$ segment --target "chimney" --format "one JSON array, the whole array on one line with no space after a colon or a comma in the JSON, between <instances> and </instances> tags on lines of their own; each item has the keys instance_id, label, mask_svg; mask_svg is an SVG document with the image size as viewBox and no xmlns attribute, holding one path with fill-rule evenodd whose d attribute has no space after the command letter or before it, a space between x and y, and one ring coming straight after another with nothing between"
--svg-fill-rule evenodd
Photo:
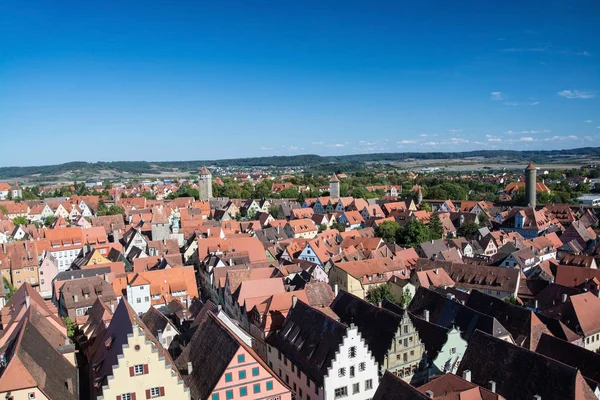
<instances>
[{"instance_id":1,"label":"chimney","mask_svg":"<svg viewBox=\"0 0 600 400\"><path fill-rule=\"evenodd\" d=\"M338 284L335 284L334 289L334 293L337 298L338 292Z\"/></svg>"},{"instance_id":2,"label":"chimney","mask_svg":"<svg viewBox=\"0 0 600 400\"><path fill-rule=\"evenodd\" d=\"M438 268L435 268L434 270L434 274L438 275Z\"/></svg>"},{"instance_id":3,"label":"chimney","mask_svg":"<svg viewBox=\"0 0 600 400\"><path fill-rule=\"evenodd\" d=\"M28 295L25 296L25 300L26 308L28 309L30 306L30 296Z\"/></svg>"},{"instance_id":4,"label":"chimney","mask_svg":"<svg viewBox=\"0 0 600 400\"><path fill-rule=\"evenodd\" d=\"M191 375L192 371L193 373L193 368L192 363L193 362L189 361L187 363L187 371L188 375Z\"/></svg>"},{"instance_id":5,"label":"chimney","mask_svg":"<svg viewBox=\"0 0 600 400\"><path fill-rule=\"evenodd\" d=\"M382 308L382 302L380 302L382 301L378 302L378 307L381 308Z\"/></svg>"},{"instance_id":6,"label":"chimney","mask_svg":"<svg viewBox=\"0 0 600 400\"><path fill-rule=\"evenodd\" d=\"M566 303L568 296L566 293L563 293L562 296L562 302L563 304Z\"/></svg>"},{"instance_id":7,"label":"chimney","mask_svg":"<svg viewBox=\"0 0 600 400\"><path fill-rule=\"evenodd\" d=\"M292 298L292 307L293 309L296 305L298 300L297 296L293 295Z\"/></svg>"},{"instance_id":8,"label":"chimney","mask_svg":"<svg viewBox=\"0 0 600 400\"><path fill-rule=\"evenodd\" d=\"M534 300L534 310L537 310L538 308L538 300Z\"/></svg>"},{"instance_id":9,"label":"chimney","mask_svg":"<svg viewBox=\"0 0 600 400\"><path fill-rule=\"evenodd\" d=\"M78 295L73 295L73 300L74 302L78 302Z\"/></svg>"},{"instance_id":10,"label":"chimney","mask_svg":"<svg viewBox=\"0 0 600 400\"><path fill-rule=\"evenodd\" d=\"M490 387L490 391L494 393L496 392L496 382L492 380L489 381Z\"/></svg>"},{"instance_id":11,"label":"chimney","mask_svg":"<svg viewBox=\"0 0 600 400\"><path fill-rule=\"evenodd\" d=\"M434 395L433 391L429 390L428 389L425 393L426 396L432 399L434 398Z\"/></svg>"},{"instance_id":12,"label":"chimney","mask_svg":"<svg viewBox=\"0 0 600 400\"><path fill-rule=\"evenodd\" d=\"M429 310L425 310L424 313L424 320L428 322L429 322L430 316L430 312Z\"/></svg>"},{"instance_id":13,"label":"chimney","mask_svg":"<svg viewBox=\"0 0 600 400\"><path fill-rule=\"evenodd\" d=\"M464 370L462 374L463 379L469 382L471 382L471 371L469 370Z\"/></svg>"}]
</instances>

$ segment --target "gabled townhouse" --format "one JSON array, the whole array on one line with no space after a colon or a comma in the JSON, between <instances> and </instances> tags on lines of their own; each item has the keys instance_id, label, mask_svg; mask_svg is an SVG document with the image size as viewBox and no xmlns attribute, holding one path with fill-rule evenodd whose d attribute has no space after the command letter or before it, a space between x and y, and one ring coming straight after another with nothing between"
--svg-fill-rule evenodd
<instances>
[{"instance_id":1,"label":"gabled townhouse","mask_svg":"<svg viewBox=\"0 0 600 400\"><path fill-rule=\"evenodd\" d=\"M575 221L564 231L560 237L560 239L563 243L567 243L575 239L579 245L584 249L588 248L596 242L597 236L593 229L590 227L586 227L584 223L580 221Z\"/></svg>"},{"instance_id":2,"label":"gabled townhouse","mask_svg":"<svg viewBox=\"0 0 600 400\"><path fill-rule=\"evenodd\" d=\"M85 323L89 309L91 309L97 298L99 298L106 303L109 307L116 304L116 297L112 287L103 277L97 276L92 277L68 280L63 283L59 290L58 310L61 317L68 317L72 320L81 324Z\"/></svg>"},{"instance_id":3,"label":"gabled townhouse","mask_svg":"<svg viewBox=\"0 0 600 400\"><path fill-rule=\"evenodd\" d=\"M526 238L533 238L544 234L549 230L551 226L558 226L560 224L549 211L545 208L538 210L528 207L520 208L515 206L502 221L500 224L496 224L498 228L508 232L517 232Z\"/></svg>"},{"instance_id":4,"label":"gabled townhouse","mask_svg":"<svg viewBox=\"0 0 600 400\"><path fill-rule=\"evenodd\" d=\"M109 399L126 400L157 398L190 399L190 393L169 354L152 334L125 299L122 299L116 309L107 328L103 323L98 326L95 339L89 343L86 352L88 360L88 370L90 386L89 398L99 400Z\"/></svg>"},{"instance_id":5,"label":"gabled townhouse","mask_svg":"<svg viewBox=\"0 0 600 400\"><path fill-rule=\"evenodd\" d=\"M543 314L548 316L557 318L573 331L583 338L583 347L588 350L593 351L600 349L600 321L597 317L600 312L600 298L592 293L588 292L569 296L566 294L562 294L562 301L548 307L543 310Z\"/></svg>"},{"instance_id":6,"label":"gabled townhouse","mask_svg":"<svg viewBox=\"0 0 600 400\"><path fill-rule=\"evenodd\" d=\"M47 252L54 256L58 261L59 272L69 269L73 261L76 259L84 245L84 236L82 228L59 228L57 229L49 229L45 231L45 238L48 243Z\"/></svg>"},{"instance_id":7,"label":"gabled townhouse","mask_svg":"<svg viewBox=\"0 0 600 400\"><path fill-rule=\"evenodd\" d=\"M130 254L136 253L138 257L142 257L147 256L147 241L146 239L140 230L133 227L131 227L123 236L121 239L121 243L123 246L123 253L126 257L130 258Z\"/></svg>"},{"instance_id":8,"label":"gabled townhouse","mask_svg":"<svg viewBox=\"0 0 600 400\"><path fill-rule=\"evenodd\" d=\"M342 213L348 210L349 207L354 203L355 199L352 197L341 197L336 199L332 198L331 200L333 205L334 205L334 210L332 211ZM363 201L365 200L359 199Z\"/></svg>"},{"instance_id":9,"label":"gabled townhouse","mask_svg":"<svg viewBox=\"0 0 600 400\"><path fill-rule=\"evenodd\" d=\"M0 200L4 201L5 200L9 199L9 195L11 188L10 184L9 184L6 182L0 182Z\"/></svg>"},{"instance_id":10,"label":"gabled townhouse","mask_svg":"<svg viewBox=\"0 0 600 400\"><path fill-rule=\"evenodd\" d=\"M3 278L12 284L17 289L23 284L28 283L33 286L37 287L39 283L38 260L38 254L35 242L23 241L15 242L2 244L0 248L0 272Z\"/></svg>"},{"instance_id":11,"label":"gabled townhouse","mask_svg":"<svg viewBox=\"0 0 600 400\"><path fill-rule=\"evenodd\" d=\"M365 259L365 260L334 263L328 273L329 277L329 284L333 287L337 286L338 288L346 291L362 299L365 299L370 289L387 283L389 279L396 275L409 277L409 272L403 261L399 260L383 259Z\"/></svg>"},{"instance_id":12,"label":"gabled townhouse","mask_svg":"<svg viewBox=\"0 0 600 400\"><path fill-rule=\"evenodd\" d=\"M148 329L163 347L166 350L170 350L171 346L175 347L179 344L176 341L174 344L174 340L180 333L173 322L162 313L153 307L151 307L142 315L142 320Z\"/></svg>"},{"instance_id":13,"label":"gabled townhouse","mask_svg":"<svg viewBox=\"0 0 600 400\"><path fill-rule=\"evenodd\" d=\"M297 300L288 314L281 329L267 337L267 358L269 367L291 388L298 398L325 400L343 398L354 400L367 400L373 397L378 385L378 365L356 326L344 324L333 319L321 311L311 307L302 301Z\"/></svg>"},{"instance_id":14,"label":"gabled townhouse","mask_svg":"<svg viewBox=\"0 0 600 400\"><path fill-rule=\"evenodd\" d=\"M186 384L190 389L190 397L194 400L222 400L243 398L254 399L271 399L292 400L292 393L280 378L276 376L263 360L229 327L210 310L197 316L195 330L189 342L176 360L176 365Z\"/></svg>"},{"instance_id":15,"label":"gabled townhouse","mask_svg":"<svg viewBox=\"0 0 600 400\"><path fill-rule=\"evenodd\" d=\"M304 218L306 219L289 220L283 229L290 238L298 238L311 239L315 237L318 233L318 229L314 222L310 219Z\"/></svg>"},{"instance_id":16,"label":"gabled townhouse","mask_svg":"<svg viewBox=\"0 0 600 400\"><path fill-rule=\"evenodd\" d=\"M428 378L425 348L415 328L407 311L399 308L396 313L384 308L378 307L340 289L330 308L340 319L342 323L356 325L361 335L379 366L379 372L381 376L387 370L408 382L416 384L425 382Z\"/></svg>"},{"instance_id":17,"label":"gabled townhouse","mask_svg":"<svg viewBox=\"0 0 600 400\"><path fill-rule=\"evenodd\" d=\"M73 400L79 399L79 382L77 369L54 345L63 338L60 333L48 323L44 318L40 318L38 311L28 309L27 314L14 328L10 333L5 332L5 336L1 339L4 343L0 350L0 358L2 366L0 370L0 397L7 399L43 399L52 400L56 399Z\"/></svg>"},{"instance_id":18,"label":"gabled townhouse","mask_svg":"<svg viewBox=\"0 0 600 400\"><path fill-rule=\"evenodd\" d=\"M338 218L338 222L344 225L348 229L353 230L361 227L365 222L360 212L356 211L344 211Z\"/></svg>"},{"instance_id":19,"label":"gabled townhouse","mask_svg":"<svg viewBox=\"0 0 600 400\"><path fill-rule=\"evenodd\" d=\"M249 330L248 314L256 304L260 303L272 295L286 292L283 279L278 277L273 278L253 279L244 279L245 274L242 275L242 279L236 289L233 276L237 275L236 278L239 279L241 274L237 274L238 271L231 271L227 276L225 288L223 292L224 296L224 308L227 314L236 320L240 322L243 327Z\"/></svg>"},{"instance_id":20,"label":"gabled townhouse","mask_svg":"<svg viewBox=\"0 0 600 400\"><path fill-rule=\"evenodd\" d=\"M160 311L166 311L168 304L175 299L187 304L195 297L199 297L193 266L182 267L145 271L134 273L116 275L111 282L115 293L118 298L126 297L131 308L139 315L143 314L151 307L157 308Z\"/></svg>"}]
</instances>

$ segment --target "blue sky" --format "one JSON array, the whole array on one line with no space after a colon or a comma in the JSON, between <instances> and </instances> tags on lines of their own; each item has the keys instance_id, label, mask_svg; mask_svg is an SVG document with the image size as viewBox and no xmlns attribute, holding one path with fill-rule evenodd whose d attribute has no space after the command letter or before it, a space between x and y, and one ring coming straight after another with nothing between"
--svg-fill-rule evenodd
<instances>
[{"instance_id":1,"label":"blue sky","mask_svg":"<svg viewBox=\"0 0 600 400\"><path fill-rule=\"evenodd\" d=\"M600 2L596 0L462 1L287 1L39 1L5 0L0 3L0 166L49 164L77 160L184 160L296 154L345 154L388 151L458 151L476 149L556 149L598 145L600 135Z\"/></svg>"}]
</instances>

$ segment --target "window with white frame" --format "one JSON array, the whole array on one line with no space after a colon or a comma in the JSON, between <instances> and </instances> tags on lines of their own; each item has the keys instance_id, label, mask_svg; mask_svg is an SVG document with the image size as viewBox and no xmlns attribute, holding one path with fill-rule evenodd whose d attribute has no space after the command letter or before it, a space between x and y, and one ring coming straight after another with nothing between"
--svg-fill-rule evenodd
<instances>
[{"instance_id":1,"label":"window with white frame","mask_svg":"<svg viewBox=\"0 0 600 400\"><path fill-rule=\"evenodd\" d=\"M137 364L139 365L134 365L134 375L142 375L144 372L144 365L142 364Z\"/></svg>"},{"instance_id":2,"label":"window with white frame","mask_svg":"<svg viewBox=\"0 0 600 400\"><path fill-rule=\"evenodd\" d=\"M154 387L150 389L150 395L152 398L161 396L160 395L160 388L158 387Z\"/></svg>"},{"instance_id":3,"label":"window with white frame","mask_svg":"<svg viewBox=\"0 0 600 400\"><path fill-rule=\"evenodd\" d=\"M130 393L123 393L125 394L121 394L121 400L132 400L132 394Z\"/></svg>"}]
</instances>

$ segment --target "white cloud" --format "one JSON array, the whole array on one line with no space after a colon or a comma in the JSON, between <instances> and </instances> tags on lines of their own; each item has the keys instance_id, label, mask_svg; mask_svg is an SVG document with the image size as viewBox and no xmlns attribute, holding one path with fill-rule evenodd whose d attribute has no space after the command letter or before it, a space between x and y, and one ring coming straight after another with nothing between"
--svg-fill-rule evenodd
<instances>
[{"instance_id":1,"label":"white cloud","mask_svg":"<svg viewBox=\"0 0 600 400\"><path fill-rule=\"evenodd\" d=\"M456 137L454 137L450 139L453 143L469 143L469 140L462 138Z\"/></svg>"},{"instance_id":2,"label":"white cloud","mask_svg":"<svg viewBox=\"0 0 600 400\"><path fill-rule=\"evenodd\" d=\"M558 91L558 95L564 97L568 99L590 99L595 97L595 94L589 92L585 92L577 90L563 90L559 92Z\"/></svg>"},{"instance_id":3,"label":"white cloud","mask_svg":"<svg viewBox=\"0 0 600 400\"><path fill-rule=\"evenodd\" d=\"M520 104L517 102L505 102L502 104L509 106L517 106Z\"/></svg>"},{"instance_id":4,"label":"white cloud","mask_svg":"<svg viewBox=\"0 0 600 400\"><path fill-rule=\"evenodd\" d=\"M497 100L503 100L504 97L503 96L502 92L498 91L494 92L490 92L491 100L499 101Z\"/></svg>"},{"instance_id":5,"label":"white cloud","mask_svg":"<svg viewBox=\"0 0 600 400\"><path fill-rule=\"evenodd\" d=\"M426 142L422 144L425 146L436 146L440 143L432 141L430 142Z\"/></svg>"},{"instance_id":6,"label":"white cloud","mask_svg":"<svg viewBox=\"0 0 600 400\"><path fill-rule=\"evenodd\" d=\"M261 150L264 151L269 151L274 149L270 147L269 147L261 147Z\"/></svg>"},{"instance_id":7,"label":"white cloud","mask_svg":"<svg viewBox=\"0 0 600 400\"><path fill-rule=\"evenodd\" d=\"M449 133L458 133L464 131L461 129L451 129L450 128Z\"/></svg>"},{"instance_id":8,"label":"white cloud","mask_svg":"<svg viewBox=\"0 0 600 400\"><path fill-rule=\"evenodd\" d=\"M513 131L508 131L504 132L505 134L510 135L530 134L550 133L551 131L552 130L547 130L543 129L545 130L533 130Z\"/></svg>"},{"instance_id":9,"label":"white cloud","mask_svg":"<svg viewBox=\"0 0 600 400\"><path fill-rule=\"evenodd\" d=\"M584 139L586 139L588 141L594 141L594 139L590 136L585 136Z\"/></svg>"},{"instance_id":10,"label":"white cloud","mask_svg":"<svg viewBox=\"0 0 600 400\"><path fill-rule=\"evenodd\" d=\"M397 142L397 144L415 144L418 142L415 140L404 140Z\"/></svg>"},{"instance_id":11,"label":"white cloud","mask_svg":"<svg viewBox=\"0 0 600 400\"><path fill-rule=\"evenodd\" d=\"M587 123L591 123L594 121L590 120L586 120L583 122Z\"/></svg>"},{"instance_id":12,"label":"white cloud","mask_svg":"<svg viewBox=\"0 0 600 400\"><path fill-rule=\"evenodd\" d=\"M538 101L532 101L534 102L530 103L530 105L534 106L540 104L540 102Z\"/></svg>"},{"instance_id":13,"label":"white cloud","mask_svg":"<svg viewBox=\"0 0 600 400\"><path fill-rule=\"evenodd\" d=\"M532 137L522 137L521 136L520 141L528 142L532 142L536 140Z\"/></svg>"},{"instance_id":14,"label":"white cloud","mask_svg":"<svg viewBox=\"0 0 600 400\"><path fill-rule=\"evenodd\" d=\"M329 145L329 147L333 147L337 148L344 147L344 144L338 143L334 144Z\"/></svg>"},{"instance_id":15,"label":"white cloud","mask_svg":"<svg viewBox=\"0 0 600 400\"><path fill-rule=\"evenodd\" d=\"M317 141L316 142L312 142L312 145L323 145L324 143L325 142Z\"/></svg>"},{"instance_id":16,"label":"white cloud","mask_svg":"<svg viewBox=\"0 0 600 400\"><path fill-rule=\"evenodd\" d=\"M569 135L571 136L558 136L548 137L541 140L546 141L557 141L572 140L576 140L580 139L578 137L574 135Z\"/></svg>"}]
</instances>

